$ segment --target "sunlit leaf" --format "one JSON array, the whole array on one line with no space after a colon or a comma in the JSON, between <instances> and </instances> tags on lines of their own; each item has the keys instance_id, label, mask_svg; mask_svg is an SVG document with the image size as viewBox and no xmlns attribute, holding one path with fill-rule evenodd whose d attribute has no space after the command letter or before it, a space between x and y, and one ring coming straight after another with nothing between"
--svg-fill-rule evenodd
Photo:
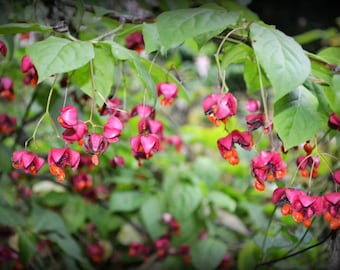
<instances>
[{"instance_id":1,"label":"sunlit leaf","mask_svg":"<svg viewBox=\"0 0 340 270\"><path fill-rule=\"evenodd\" d=\"M286 35L282 32L272 27L264 26L254 22L250 27L250 35L256 56L259 62L273 86L275 91L275 98L276 100L282 97L303 83L311 72L311 65L301 46L292 38Z\"/></svg>"},{"instance_id":2,"label":"sunlit leaf","mask_svg":"<svg viewBox=\"0 0 340 270\"><path fill-rule=\"evenodd\" d=\"M31 45L26 48L27 53L31 59L37 70L39 78L39 82L43 81L52 75L60 73L64 73L81 67L90 61L94 56L94 52L92 44L90 42L80 41L72 41L65 39L52 36L42 41L38 42Z\"/></svg>"},{"instance_id":3,"label":"sunlit leaf","mask_svg":"<svg viewBox=\"0 0 340 270\"><path fill-rule=\"evenodd\" d=\"M325 59L331 63L335 65L340 65L340 48L336 47L329 47L324 49L319 52L318 51L318 56L319 56Z\"/></svg>"}]
</instances>

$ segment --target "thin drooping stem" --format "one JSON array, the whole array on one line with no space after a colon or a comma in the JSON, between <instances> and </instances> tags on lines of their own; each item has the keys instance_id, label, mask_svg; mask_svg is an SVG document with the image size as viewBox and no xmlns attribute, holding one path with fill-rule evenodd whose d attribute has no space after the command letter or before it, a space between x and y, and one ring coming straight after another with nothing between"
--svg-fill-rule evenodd
<instances>
[{"instance_id":1,"label":"thin drooping stem","mask_svg":"<svg viewBox=\"0 0 340 270\"><path fill-rule=\"evenodd\" d=\"M237 27L232 30L227 34L225 36L223 39L220 43L218 48L215 54L214 55L218 73L219 79L222 83L222 88L220 89L228 91L228 88L225 82L225 71L222 71L221 69L219 57L221 51L224 44L229 37L235 32L239 30L245 29L248 25L249 24L247 24L239 27Z\"/></svg>"},{"instance_id":2,"label":"thin drooping stem","mask_svg":"<svg viewBox=\"0 0 340 270\"><path fill-rule=\"evenodd\" d=\"M42 122L43 121L45 117L51 115L49 114L51 99L53 94L55 82L57 77L55 76L54 75L54 80L52 84L51 89L50 89L46 104L46 108L44 113L38 121L33 133L31 137L25 141L25 148L29 147L28 146L28 144L32 139L35 143L35 138L39 127ZM52 122L53 124L53 120L51 118ZM57 135L58 137L58 132Z\"/></svg>"},{"instance_id":3,"label":"thin drooping stem","mask_svg":"<svg viewBox=\"0 0 340 270\"><path fill-rule=\"evenodd\" d=\"M261 97L262 101L264 110L265 118L265 127L269 129L268 133L272 150L274 150L274 142L272 130L271 125L271 119L269 115L269 112L267 104L267 100L266 96L262 79L262 73L260 64L257 58L256 59L257 69L259 74L259 78Z\"/></svg>"}]
</instances>

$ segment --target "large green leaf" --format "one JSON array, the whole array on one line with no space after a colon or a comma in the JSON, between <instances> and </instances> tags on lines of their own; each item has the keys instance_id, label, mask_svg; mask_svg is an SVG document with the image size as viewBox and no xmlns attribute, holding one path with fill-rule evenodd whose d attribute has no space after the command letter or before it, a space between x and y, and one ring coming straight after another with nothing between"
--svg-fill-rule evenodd
<instances>
[{"instance_id":1,"label":"large green leaf","mask_svg":"<svg viewBox=\"0 0 340 270\"><path fill-rule=\"evenodd\" d=\"M169 210L177 219L181 220L185 219L189 215L190 215L195 211L202 199L202 194L199 188L195 186L185 183L177 183L173 188L168 194Z\"/></svg>"},{"instance_id":2,"label":"large green leaf","mask_svg":"<svg viewBox=\"0 0 340 270\"><path fill-rule=\"evenodd\" d=\"M304 82L311 72L311 64L300 45L292 38L286 35L273 27L263 26L257 23L253 23L250 27L250 35L256 56L259 62L273 86L275 91L275 98L276 100L293 90Z\"/></svg>"},{"instance_id":3,"label":"large green leaf","mask_svg":"<svg viewBox=\"0 0 340 270\"><path fill-rule=\"evenodd\" d=\"M114 79L114 58L111 51L111 46L104 42L99 42L94 45L93 73L94 76L91 79L91 73L90 64L88 63L82 67L76 70L72 74L72 79L81 89L83 91L88 95L92 97L94 96L97 104L100 106L104 103L106 98L108 97L111 92ZM93 78L93 81L96 92L94 91L92 83Z\"/></svg>"},{"instance_id":4,"label":"large green leaf","mask_svg":"<svg viewBox=\"0 0 340 270\"><path fill-rule=\"evenodd\" d=\"M10 23L8 24L0 25L0 34L11 34L24 33L35 32L48 33L53 31L53 29L51 26L47 26L34 23Z\"/></svg>"},{"instance_id":5,"label":"large green leaf","mask_svg":"<svg viewBox=\"0 0 340 270\"><path fill-rule=\"evenodd\" d=\"M63 73L79 68L89 62L94 56L94 52L92 44L90 42L80 41L72 41L65 39L52 36L42 41L37 42L27 47L26 50L37 70L39 78L39 82L43 81L54 74Z\"/></svg>"},{"instance_id":6,"label":"large green leaf","mask_svg":"<svg viewBox=\"0 0 340 270\"><path fill-rule=\"evenodd\" d=\"M219 265L227 251L227 245L219 240L212 238L206 238L206 239L199 241L191 247L190 253L194 267L199 270L214 270Z\"/></svg>"},{"instance_id":7,"label":"large green leaf","mask_svg":"<svg viewBox=\"0 0 340 270\"><path fill-rule=\"evenodd\" d=\"M112 212L126 212L133 211L139 208L146 198L145 194L140 191L134 190L130 191L116 191L111 194L109 202L109 207Z\"/></svg>"},{"instance_id":8,"label":"large green leaf","mask_svg":"<svg viewBox=\"0 0 340 270\"><path fill-rule=\"evenodd\" d=\"M189 38L194 38L206 34L206 39L210 38L217 33L221 32L229 26L236 24L240 14L236 12L230 12L215 5L214 6L210 6L186 9L181 9L164 12L158 16L156 23L161 45L165 50L169 49L174 46L176 46L183 42Z\"/></svg>"},{"instance_id":9,"label":"large green leaf","mask_svg":"<svg viewBox=\"0 0 340 270\"><path fill-rule=\"evenodd\" d=\"M299 86L298 88L292 91L274 103L274 126L277 131L279 136L287 149L300 144L312 138L320 128L323 122L323 120L318 111L319 104L317 98L303 86Z\"/></svg>"},{"instance_id":10,"label":"large green leaf","mask_svg":"<svg viewBox=\"0 0 340 270\"><path fill-rule=\"evenodd\" d=\"M151 237L151 238L155 240L156 239L165 233L167 229L165 225L162 223L161 218L165 211L164 201L158 196L154 196L150 197L145 201L141 207L140 211L141 219L144 224L147 231Z\"/></svg>"}]
</instances>

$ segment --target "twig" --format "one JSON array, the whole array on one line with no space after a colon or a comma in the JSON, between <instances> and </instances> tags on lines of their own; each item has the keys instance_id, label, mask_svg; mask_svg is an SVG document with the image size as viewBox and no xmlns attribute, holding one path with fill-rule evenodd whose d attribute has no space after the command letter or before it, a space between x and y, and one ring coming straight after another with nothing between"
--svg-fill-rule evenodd
<instances>
[{"instance_id":1,"label":"twig","mask_svg":"<svg viewBox=\"0 0 340 270\"><path fill-rule=\"evenodd\" d=\"M275 263L289 258L300 254L305 252L326 242L329 238L333 235L334 231L330 231L328 235L323 239L319 242L315 244L298 251L287 255L279 258L268 261L261 263L257 264L255 267L255 269L257 269L262 266L267 266Z\"/></svg>"}]
</instances>

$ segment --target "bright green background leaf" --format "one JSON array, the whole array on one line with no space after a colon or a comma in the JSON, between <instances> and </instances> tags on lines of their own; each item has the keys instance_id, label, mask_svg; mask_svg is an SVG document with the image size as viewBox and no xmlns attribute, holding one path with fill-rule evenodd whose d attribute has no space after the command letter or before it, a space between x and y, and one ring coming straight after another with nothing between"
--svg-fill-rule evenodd
<instances>
[{"instance_id":1,"label":"bright green background leaf","mask_svg":"<svg viewBox=\"0 0 340 270\"><path fill-rule=\"evenodd\" d=\"M140 191L136 191L132 190L130 191L116 191L111 194L109 202L109 206L111 211L114 212L126 212L133 211L139 208L140 206L146 198L144 194Z\"/></svg>"}]
</instances>

